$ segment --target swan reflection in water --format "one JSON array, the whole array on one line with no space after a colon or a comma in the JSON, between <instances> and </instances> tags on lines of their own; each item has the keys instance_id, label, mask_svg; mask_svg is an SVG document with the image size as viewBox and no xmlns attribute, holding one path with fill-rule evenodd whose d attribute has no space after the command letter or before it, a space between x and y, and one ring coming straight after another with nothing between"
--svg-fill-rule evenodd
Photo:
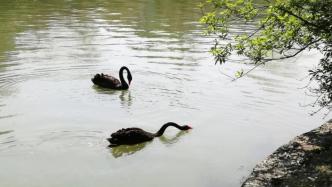
<instances>
[{"instance_id":1,"label":"swan reflection in water","mask_svg":"<svg viewBox=\"0 0 332 187\"><path fill-rule=\"evenodd\" d=\"M119 157L133 154L143 149L146 145L152 143L150 142L146 142L142 143L133 145L123 145L111 148L111 152L113 156L113 157L117 158Z\"/></svg>"},{"instance_id":2,"label":"swan reflection in water","mask_svg":"<svg viewBox=\"0 0 332 187\"><path fill-rule=\"evenodd\" d=\"M130 145L122 145L115 147L110 147L110 151L114 158L116 158L124 156L131 155L141 150L147 146L149 144L153 142L151 141L147 142L141 143L140 144ZM159 139L163 144L170 145L177 143L180 139L180 137L185 135L190 132L186 131L179 131L175 136L170 138L163 136L159 137Z\"/></svg>"},{"instance_id":3,"label":"swan reflection in water","mask_svg":"<svg viewBox=\"0 0 332 187\"><path fill-rule=\"evenodd\" d=\"M179 141L180 137L185 135L189 133L191 131L179 131L176 135L170 138L165 136L163 136L159 137L160 140L163 144L170 145L177 143Z\"/></svg>"},{"instance_id":4,"label":"swan reflection in water","mask_svg":"<svg viewBox=\"0 0 332 187\"><path fill-rule=\"evenodd\" d=\"M99 87L95 85L92 85L93 89L99 94L110 95L118 95L119 98L121 102L122 107L123 106L127 105L129 108L132 104L132 98L131 94L129 90L112 90Z\"/></svg>"}]
</instances>

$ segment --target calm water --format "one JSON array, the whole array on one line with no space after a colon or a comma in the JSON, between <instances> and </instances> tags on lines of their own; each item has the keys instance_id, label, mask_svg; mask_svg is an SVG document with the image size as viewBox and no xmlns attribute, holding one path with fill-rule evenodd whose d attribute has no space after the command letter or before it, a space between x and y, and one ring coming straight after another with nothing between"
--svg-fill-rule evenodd
<instances>
[{"instance_id":1,"label":"calm water","mask_svg":"<svg viewBox=\"0 0 332 187\"><path fill-rule=\"evenodd\" d=\"M251 66L235 63L216 67L208 51L212 40L201 35L201 27L196 23L201 13L195 6L198 1L180 0L134 0L130 1L80 0L56 1L1 0L0 9L0 186L31 186L35 187L70 186L106 186L181 186L202 187L239 186L244 177L248 175L256 163L294 136L320 125L324 121L322 113L312 117L308 113L314 109L299 106L313 100L300 87L306 85L306 71L313 67L318 57L315 53L304 55L297 59L267 65L258 69L245 78L233 82L222 73L233 75L236 70L252 68ZM106 139L110 133L124 127L138 126L150 131L157 131L162 124L171 120L183 124L191 124L194 128L191 132L178 133L175 129L168 129L164 136L148 143L130 147L107 148ZM89 79L96 73L104 72L118 75L118 69L123 65L129 66L134 76L130 91L107 91L94 86ZM239 26L238 31L248 28Z\"/></svg>"}]
</instances>

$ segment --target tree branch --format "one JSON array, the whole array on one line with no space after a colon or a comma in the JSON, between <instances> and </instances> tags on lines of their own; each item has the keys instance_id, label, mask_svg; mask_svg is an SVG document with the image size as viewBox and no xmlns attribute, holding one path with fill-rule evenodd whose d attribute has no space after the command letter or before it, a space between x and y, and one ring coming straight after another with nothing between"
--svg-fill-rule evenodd
<instances>
[{"instance_id":1,"label":"tree branch","mask_svg":"<svg viewBox=\"0 0 332 187\"><path fill-rule=\"evenodd\" d=\"M317 42L321 41L321 38L318 39L313 41L309 43L305 46L302 48L298 49L298 51L293 54L289 55L284 55L283 57L277 58L269 58L263 59L265 62L275 60L279 60L286 59L294 57L306 49L313 44L317 43Z\"/></svg>"},{"instance_id":2,"label":"tree branch","mask_svg":"<svg viewBox=\"0 0 332 187\"><path fill-rule=\"evenodd\" d=\"M295 17L300 20L306 24L317 28L318 29L322 29L324 30L329 32L329 30L327 30L327 29L323 27L323 29L322 27L311 22L310 22L302 17L298 15L297 15L291 11L288 10L283 7L280 6L276 7L280 10L285 12Z\"/></svg>"}]
</instances>

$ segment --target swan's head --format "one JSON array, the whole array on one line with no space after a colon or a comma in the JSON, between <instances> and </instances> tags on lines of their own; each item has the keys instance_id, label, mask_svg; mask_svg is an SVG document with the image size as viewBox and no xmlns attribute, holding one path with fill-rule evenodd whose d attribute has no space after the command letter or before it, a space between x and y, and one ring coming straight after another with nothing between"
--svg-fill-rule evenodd
<instances>
[{"instance_id":1,"label":"swan's head","mask_svg":"<svg viewBox=\"0 0 332 187\"><path fill-rule=\"evenodd\" d=\"M192 129L192 127L188 125L184 125L183 128L183 130L187 130Z\"/></svg>"},{"instance_id":2,"label":"swan's head","mask_svg":"<svg viewBox=\"0 0 332 187\"><path fill-rule=\"evenodd\" d=\"M127 75L128 82L129 84L129 86L132 80L132 76L129 72Z\"/></svg>"}]
</instances>

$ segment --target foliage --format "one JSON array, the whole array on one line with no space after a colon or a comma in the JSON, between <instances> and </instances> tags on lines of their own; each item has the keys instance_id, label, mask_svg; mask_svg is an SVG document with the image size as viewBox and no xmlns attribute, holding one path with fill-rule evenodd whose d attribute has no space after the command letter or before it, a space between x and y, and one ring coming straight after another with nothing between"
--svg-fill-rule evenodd
<instances>
[{"instance_id":1,"label":"foliage","mask_svg":"<svg viewBox=\"0 0 332 187\"><path fill-rule=\"evenodd\" d=\"M215 57L216 62L222 64L229 60L231 54L236 54L245 57L257 66L272 60L290 58L295 56L306 50L315 49L320 51L324 55L317 68L309 72L312 80L316 80L319 84L319 88L310 90L317 95L318 99L314 104L332 110L332 66L331 62L332 54L332 0L265 0L261 1L245 0L207 0L200 5L204 15L201 17L200 22L206 25L206 34L216 36L215 45L211 48L211 52ZM257 24L256 29L252 29L236 35L232 31L234 24L239 22L246 24ZM242 72L241 76L247 74Z\"/></svg>"}]
</instances>

